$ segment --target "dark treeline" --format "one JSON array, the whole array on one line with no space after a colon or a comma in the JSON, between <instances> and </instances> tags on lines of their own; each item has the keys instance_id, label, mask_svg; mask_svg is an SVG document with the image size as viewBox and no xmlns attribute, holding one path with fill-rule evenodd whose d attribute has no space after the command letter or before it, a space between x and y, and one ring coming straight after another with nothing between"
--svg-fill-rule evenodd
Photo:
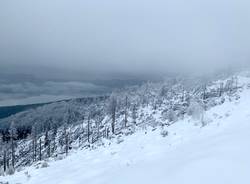
<instances>
[{"instance_id":1,"label":"dark treeline","mask_svg":"<svg viewBox=\"0 0 250 184\"><path fill-rule=\"evenodd\" d=\"M30 109L4 119L0 119L0 132L3 136L4 141L9 140L9 133L8 131L10 126L10 122L15 121L17 122L16 128L17 130L17 139L22 139L26 138L31 133L32 127L35 122L39 124L39 131L45 131L50 123L56 126L61 126L63 117L59 114L63 114L67 113L72 118L71 122L75 122L82 119L81 115L82 111L81 107L86 107L96 102L100 103L109 97L105 96L100 97L89 97L72 100L61 101L47 104L45 104L41 107ZM68 106L74 106L74 109L67 110ZM28 115L32 113L32 117ZM58 115L54 114L58 113Z\"/></svg>"}]
</instances>

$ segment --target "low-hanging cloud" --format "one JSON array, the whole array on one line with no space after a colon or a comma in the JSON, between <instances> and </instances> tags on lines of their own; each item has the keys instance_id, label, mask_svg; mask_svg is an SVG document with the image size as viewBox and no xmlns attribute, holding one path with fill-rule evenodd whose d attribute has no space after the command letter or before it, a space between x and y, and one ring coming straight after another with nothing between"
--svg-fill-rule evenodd
<instances>
[{"instance_id":1,"label":"low-hanging cloud","mask_svg":"<svg viewBox=\"0 0 250 184\"><path fill-rule=\"evenodd\" d=\"M133 0L120 1L114 0L99 1L57 0L53 1L47 0L39 1L27 0L21 1L0 1L0 21L1 25L0 34L0 68L22 69L23 72L35 72L32 68L49 67L65 70L70 70L85 73L110 73L114 72L129 73L157 72L177 70L204 70L249 64L250 54L250 14L249 10L250 1L242 0ZM41 74L45 76L49 73L45 69Z\"/></svg>"},{"instance_id":2,"label":"low-hanging cloud","mask_svg":"<svg viewBox=\"0 0 250 184\"><path fill-rule=\"evenodd\" d=\"M58 100L74 98L79 97L98 95L107 93L110 89L107 88L107 87L95 85L90 83L76 82L60 82L46 81L48 82L38 83L27 82L19 83L8 83L0 82L0 106L19 105L24 104L41 103Z\"/></svg>"}]
</instances>

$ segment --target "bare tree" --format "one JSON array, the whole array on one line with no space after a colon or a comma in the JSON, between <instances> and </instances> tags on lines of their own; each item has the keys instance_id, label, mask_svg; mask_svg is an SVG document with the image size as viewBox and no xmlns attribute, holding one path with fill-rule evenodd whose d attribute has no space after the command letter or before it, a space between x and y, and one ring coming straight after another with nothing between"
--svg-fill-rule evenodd
<instances>
[{"instance_id":1,"label":"bare tree","mask_svg":"<svg viewBox=\"0 0 250 184\"><path fill-rule=\"evenodd\" d=\"M112 134L115 134L115 126L116 118L117 102L117 98L113 95L111 95L110 100L109 107L109 111L111 115L112 120L111 124L111 128Z\"/></svg>"},{"instance_id":2,"label":"bare tree","mask_svg":"<svg viewBox=\"0 0 250 184\"><path fill-rule=\"evenodd\" d=\"M108 127L106 130L106 137L109 138L109 133L110 131Z\"/></svg>"},{"instance_id":3,"label":"bare tree","mask_svg":"<svg viewBox=\"0 0 250 184\"><path fill-rule=\"evenodd\" d=\"M3 153L3 162L4 168L4 172L6 172L7 168L7 153L6 146Z\"/></svg>"},{"instance_id":4,"label":"bare tree","mask_svg":"<svg viewBox=\"0 0 250 184\"><path fill-rule=\"evenodd\" d=\"M221 97L223 93L223 90L224 86L223 82L220 83L219 92L219 97Z\"/></svg>"}]
</instances>

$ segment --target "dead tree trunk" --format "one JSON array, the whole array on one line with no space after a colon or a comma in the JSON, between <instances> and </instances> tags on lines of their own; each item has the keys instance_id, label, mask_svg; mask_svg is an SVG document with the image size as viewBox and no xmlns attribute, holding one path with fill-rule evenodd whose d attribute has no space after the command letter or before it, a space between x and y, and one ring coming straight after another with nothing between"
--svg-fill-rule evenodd
<instances>
[{"instance_id":1,"label":"dead tree trunk","mask_svg":"<svg viewBox=\"0 0 250 184\"><path fill-rule=\"evenodd\" d=\"M134 125L138 124L137 123L136 121L137 117L137 112L136 105L134 105L132 113L132 117Z\"/></svg>"},{"instance_id":2,"label":"dead tree trunk","mask_svg":"<svg viewBox=\"0 0 250 184\"><path fill-rule=\"evenodd\" d=\"M109 104L110 108L109 106L110 109L109 109L111 116L112 121L111 124L111 128L112 134L115 134L115 128L116 116L117 104L117 100L115 96L112 96L110 100L110 106Z\"/></svg>"},{"instance_id":3,"label":"dead tree trunk","mask_svg":"<svg viewBox=\"0 0 250 184\"><path fill-rule=\"evenodd\" d=\"M98 120L97 125L97 140L99 140L100 136L100 122Z\"/></svg>"},{"instance_id":4,"label":"dead tree trunk","mask_svg":"<svg viewBox=\"0 0 250 184\"><path fill-rule=\"evenodd\" d=\"M7 168L7 153L6 148L4 149L3 160L4 172L6 172Z\"/></svg>"},{"instance_id":5,"label":"dead tree trunk","mask_svg":"<svg viewBox=\"0 0 250 184\"><path fill-rule=\"evenodd\" d=\"M39 159L41 162L42 158L42 142L40 137L39 144Z\"/></svg>"},{"instance_id":6,"label":"dead tree trunk","mask_svg":"<svg viewBox=\"0 0 250 184\"><path fill-rule=\"evenodd\" d=\"M88 143L90 143L90 114L88 117L87 129L87 133Z\"/></svg>"},{"instance_id":7,"label":"dead tree trunk","mask_svg":"<svg viewBox=\"0 0 250 184\"><path fill-rule=\"evenodd\" d=\"M15 165L15 151L14 142L14 138L12 134L11 143L11 162L13 169Z\"/></svg>"},{"instance_id":8,"label":"dead tree trunk","mask_svg":"<svg viewBox=\"0 0 250 184\"><path fill-rule=\"evenodd\" d=\"M67 131L65 137L66 149L65 147L66 156L68 156L69 144L69 135Z\"/></svg>"},{"instance_id":9,"label":"dead tree trunk","mask_svg":"<svg viewBox=\"0 0 250 184\"><path fill-rule=\"evenodd\" d=\"M206 99L206 95L207 85L205 83L203 86L203 90L202 99L205 100Z\"/></svg>"},{"instance_id":10,"label":"dead tree trunk","mask_svg":"<svg viewBox=\"0 0 250 184\"><path fill-rule=\"evenodd\" d=\"M127 113L128 107L128 98L126 95L125 102L125 112L124 116L125 114L124 121L124 127L127 127L127 121L128 123L127 117L128 111Z\"/></svg>"},{"instance_id":11,"label":"dead tree trunk","mask_svg":"<svg viewBox=\"0 0 250 184\"><path fill-rule=\"evenodd\" d=\"M37 142L36 138L33 138L33 142L32 140L33 146L33 161L36 161L37 153Z\"/></svg>"},{"instance_id":12,"label":"dead tree trunk","mask_svg":"<svg viewBox=\"0 0 250 184\"><path fill-rule=\"evenodd\" d=\"M223 83L220 83L219 92L219 97L221 97L223 93Z\"/></svg>"}]
</instances>

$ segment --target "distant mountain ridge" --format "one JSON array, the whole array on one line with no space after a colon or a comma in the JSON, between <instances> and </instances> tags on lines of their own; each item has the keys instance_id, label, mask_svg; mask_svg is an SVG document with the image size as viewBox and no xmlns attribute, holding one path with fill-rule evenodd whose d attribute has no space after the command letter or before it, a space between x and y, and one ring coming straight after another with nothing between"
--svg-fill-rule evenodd
<instances>
[{"instance_id":1,"label":"distant mountain ridge","mask_svg":"<svg viewBox=\"0 0 250 184\"><path fill-rule=\"evenodd\" d=\"M6 118L10 116L18 113L23 111L35 108L48 104L50 103L40 103L38 104L32 104L24 105L8 106L4 106L0 107L0 119Z\"/></svg>"},{"instance_id":2,"label":"distant mountain ridge","mask_svg":"<svg viewBox=\"0 0 250 184\"><path fill-rule=\"evenodd\" d=\"M0 119L3 119L24 111L37 108L38 107L39 107L50 104L58 102L66 102L71 100L73 99L64 99L66 100L61 100L49 102L43 103L38 103L23 105L6 106L0 106ZM78 99L82 99L80 98L75 98Z\"/></svg>"}]
</instances>

